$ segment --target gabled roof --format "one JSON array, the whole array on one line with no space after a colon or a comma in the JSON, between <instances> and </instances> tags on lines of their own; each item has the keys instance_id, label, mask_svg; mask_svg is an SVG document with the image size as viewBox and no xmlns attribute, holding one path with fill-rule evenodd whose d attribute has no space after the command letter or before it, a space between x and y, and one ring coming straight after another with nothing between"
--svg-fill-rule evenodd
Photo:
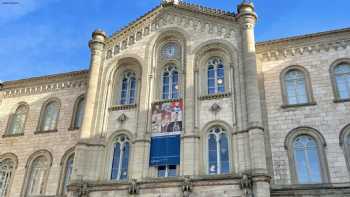
<instances>
[{"instance_id":1,"label":"gabled roof","mask_svg":"<svg viewBox=\"0 0 350 197\"><path fill-rule=\"evenodd\" d=\"M115 37L124 33L141 23L148 18L159 12L161 10L168 7L172 7L176 8L206 15L231 20L236 20L236 15L235 13L219 9L215 9L196 4L188 3L187 3L183 1L179 1L178 3L168 2L163 1L161 4L155 7L146 13L122 28L118 31L114 33L113 33L111 37Z\"/></svg>"}]
</instances>

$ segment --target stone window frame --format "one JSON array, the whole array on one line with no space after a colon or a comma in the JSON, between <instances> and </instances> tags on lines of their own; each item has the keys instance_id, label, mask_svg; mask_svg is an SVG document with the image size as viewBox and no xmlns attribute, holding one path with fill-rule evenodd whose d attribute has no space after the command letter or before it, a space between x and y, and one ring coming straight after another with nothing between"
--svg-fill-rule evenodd
<instances>
[{"instance_id":1,"label":"stone window frame","mask_svg":"<svg viewBox=\"0 0 350 197\"><path fill-rule=\"evenodd\" d=\"M106 144L105 159L104 158L105 163L102 165L105 166L104 171L104 179L110 182L128 182L132 177L133 149L134 149L133 144L134 136L130 131L126 130L118 130L108 137L108 140ZM129 152L128 171L128 178L125 180L112 180L111 177L112 169L112 165L114 153L114 146L116 138L125 135L129 140Z\"/></svg>"},{"instance_id":2,"label":"stone window frame","mask_svg":"<svg viewBox=\"0 0 350 197\"><path fill-rule=\"evenodd\" d=\"M138 61L132 58L125 58L119 61L118 61L116 70L115 70L111 80L112 82L111 91L112 93L110 99L110 110L127 110L131 109L136 108L138 104L140 99L141 89L142 84L141 83L142 74L142 70L141 66ZM136 91L135 100L134 104L120 104L121 89L122 83L120 83L121 77L126 71L131 71L135 73L136 77Z\"/></svg>"},{"instance_id":3,"label":"stone window frame","mask_svg":"<svg viewBox=\"0 0 350 197\"><path fill-rule=\"evenodd\" d=\"M233 140L232 142L233 137L232 136L233 132L233 128L230 127L228 123L227 123L223 121L216 120L218 121L212 121L206 124L202 129L201 140L201 144L202 149L201 154L202 161L203 161L201 169L201 174L208 176L223 176L236 173L235 171L235 167L234 162L235 154L233 148ZM210 175L208 172L209 168L208 163L209 158L208 157L208 141L209 131L214 128L217 128L215 127L219 127L223 129L224 129L228 139L229 157L229 173L225 174L220 174Z\"/></svg>"},{"instance_id":4,"label":"stone window frame","mask_svg":"<svg viewBox=\"0 0 350 197\"><path fill-rule=\"evenodd\" d=\"M60 99L56 97L52 97L52 98L47 99L42 105L40 114L37 128L35 132L35 134L45 133L56 132L59 130L57 129L60 117L61 107L62 106L61 101ZM53 102L57 102L58 106L58 114L57 116L55 128L52 130L43 130L42 128L45 118L46 113L45 113L47 106Z\"/></svg>"},{"instance_id":5,"label":"stone window frame","mask_svg":"<svg viewBox=\"0 0 350 197\"><path fill-rule=\"evenodd\" d=\"M194 60L195 67L194 69L196 82L195 83L197 95L199 100L204 100L219 99L225 97L230 97L235 86L235 76L234 74L235 70L234 65L238 65L238 57L234 48L233 49L225 44L215 41L202 46L201 45L196 53L195 62ZM224 65L224 69L225 91L226 92L212 95L208 95L208 60L213 57L219 57L223 59Z\"/></svg>"},{"instance_id":6,"label":"stone window frame","mask_svg":"<svg viewBox=\"0 0 350 197\"><path fill-rule=\"evenodd\" d=\"M289 66L283 69L280 74L280 83L282 95L282 108L297 107L307 106L316 105L315 99L314 98L313 91L310 74L308 70L303 66L299 65L291 65L293 66ZM292 70L296 70L300 71L304 74L305 80L305 87L308 101L306 103L296 104L289 104L288 99L287 88L285 82L285 77L288 72Z\"/></svg>"},{"instance_id":7,"label":"stone window frame","mask_svg":"<svg viewBox=\"0 0 350 197\"><path fill-rule=\"evenodd\" d=\"M41 157L45 157L48 161L49 162L48 167L48 172L44 178L44 187L43 185L44 190L44 194L46 193L47 189L48 182L52 165L53 161L53 157L50 151L49 151L45 149L41 149L33 153L28 157L27 162L25 166L25 172L23 185L22 189L21 196L26 197L31 197L27 195L29 187L29 181L32 172L32 168L33 162L37 159Z\"/></svg>"},{"instance_id":8,"label":"stone window frame","mask_svg":"<svg viewBox=\"0 0 350 197\"><path fill-rule=\"evenodd\" d=\"M349 124L342 128L342 129L339 136L339 144L342 149L343 149L344 155L347 165L347 167L350 173L350 143L346 143L347 138L350 137L350 124Z\"/></svg>"},{"instance_id":9,"label":"stone window frame","mask_svg":"<svg viewBox=\"0 0 350 197\"><path fill-rule=\"evenodd\" d=\"M75 147L71 147L73 148L68 149L64 154L61 159L60 164L61 169L60 171L59 182L57 190L57 195L60 196L65 196L64 191L64 182L67 171L67 163L68 161L71 157L72 155L74 158L75 154Z\"/></svg>"},{"instance_id":10,"label":"stone window frame","mask_svg":"<svg viewBox=\"0 0 350 197\"><path fill-rule=\"evenodd\" d=\"M175 99L183 99L185 92L185 74L186 62L185 64L186 47L185 38L177 32L165 32L158 40L156 46L155 63L156 61L155 70L155 80L154 78L155 83L154 85L155 89L154 93L155 93L154 97L156 101L168 100L170 99L162 99L163 89L163 75L164 71L169 65L173 64L177 68L178 74L178 82L179 88L178 92L179 96ZM170 43L175 43L177 47L177 54L175 54L174 58L166 59L162 57L162 51L163 47Z\"/></svg>"},{"instance_id":11,"label":"stone window frame","mask_svg":"<svg viewBox=\"0 0 350 197\"><path fill-rule=\"evenodd\" d=\"M76 120L77 116L78 109L80 102L86 99L85 96L85 94L81 94L83 95L78 96L75 101L73 109L71 121L69 130L77 130L81 128L77 128L75 125ZM83 108L85 108L84 106Z\"/></svg>"},{"instance_id":12,"label":"stone window frame","mask_svg":"<svg viewBox=\"0 0 350 197\"><path fill-rule=\"evenodd\" d=\"M350 58L340 58L342 59L338 59L332 63L329 69L329 70L331 81L333 92L334 97L334 101L335 103L346 102L350 102L350 98L348 99L341 99L339 96L338 87L336 81L335 72L334 72L336 67L344 63L350 65Z\"/></svg>"},{"instance_id":13,"label":"stone window frame","mask_svg":"<svg viewBox=\"0 0 350 197\"><path fill-rule=\"evenodd\" d=\"M7 160L11 160L14 164L13 169L11 173L11 178L9 184L8 182L8 186L6 194L4 197L10 197L11 189L15 175L16 171L18 167L18 157L13 153L6 153L1 155L0 156L0 161Z\"/></svg>"},{"instance_id":14,"label":"stone window frame","mask_svg":"<svg viewBox=\"0 0 350 197\"><path fill-rule=\"evenodd\" d=\"M315 141L317 145L317 151L318 149L320 171L322 180L322 184L325 183L329 183L330 181L330 175L328 166L328 162L325 150L327 146L326 140L325 139L323 135L317 130L311 127L304 126L302 127L298 127L290 131L287 135L285 139L284 145L287 152L289 163L289 167L291 182L293 184L295 184L308 185L299 183L295 163L294 152L293 147L293 143L296 138L300 136L305 135L312 137Z\"/></svg>"},{"instance_id":15,"label":"stone window frame","mask_svg":"<svg viewBox=\"0 0 350 197\"><path fill-rule=\"evenodd\" d=\"M29 114L30 107L28 103L24 102L21 102L17 104L15 109L13 109L11 114L9 116L7 123L6 130L3 136L4 137L8 137L23 136L25 131L25 128ZM19 108L22 107L23 105L26 109L26 115L23 125L23 131L21 133L13 134L10 133L10 129L13 123L13 117L16 113Z\"/></svg>"}]
</instances>

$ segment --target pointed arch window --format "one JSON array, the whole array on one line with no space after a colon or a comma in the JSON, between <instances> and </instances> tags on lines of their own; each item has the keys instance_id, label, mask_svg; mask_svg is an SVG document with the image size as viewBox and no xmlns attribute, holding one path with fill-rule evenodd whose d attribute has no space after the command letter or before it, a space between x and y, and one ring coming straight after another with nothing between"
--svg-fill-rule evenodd
<instances>
[{"instance_id":1,"label":"pointed arch window","mask_svg":"<svg viewBox=\"0 0 350 197\"><path fill-rule=\"evenodd\" d=\"M50 167L50 164L48 160L45 156L40 156L34 160L31 165L30 169L30 173L28 183L27 195L29 196L33 196L44 195L45 193L47 180Z\"/></svg>"},{"instance_id":2,"label":"pointed arch window","mask_svg":"<svg viewBox=\"0 0 350 197\"><path fill-rule=\"evenodd\" d=\"M13 175L15 164L11 159L6 159L1 161L0 162L0 197L5 197L7 196L9 192L9 188L13 177Z\"/></svg>"},{"instance_id":3,"label":"pointed arch window","mask_svg":"<svg viewBox=\"0 0 350 197\"><path fill-rule=\"evenodd\" d=\"M208 79L208 94L210 95L214 94L223 93L225 92L225 76L224 63L221 57L213 57L208 60L208 75L207 73Z\"/></svg>"},{"instance_id":4,"label":"pointed arch window","mask_svg":"<svg viewBox=\"0 0 350 197\"><path fill-rule=\"evenodd\" d=\"M24 133L25 123L28 112L28 106L24 105L20 105L16 110L15 113L10 116L10 122L8 132L9 135L14 135Z\"/></svg>"},{"instance_id":5,"label":"pointed arch window","mask_svg":"<svg viewBox=\"0 0 350 197\"><path fill-rule=\"evenodd\" d=\"M71 154L67 160L66 160L64 176L63 185L63 194L67 194L68 190L67 191L70 181L73 170L74 154L72 154L72 156Z\"/></svg>"},{"instance_id":6,"label":"pointed arch window","mask_svg":"<svg viewBox=\"0 0 350 197\"><path fill-rule=\"evenodd\" d=\"M84 113L85 101L84 97L80 97L76 102L73 117L73 121L72 128L75 129L79 129L81 127L83 119Z\"/></svg>"},{"instance_id":7,"label":"pointed arch window","mask_svg":"<svg viewBox=\"0 0 350 197\"><path fill-rule=\"evenodd\" d=\"M230 172L229 152L229 148L228 137L224 129L220 127L215 127L210 130L208 136L208 172L210 175L219 174L226 174Z\"/></svg>"},{"instance_id":8,"label":"pointed arch window","mask_svg":"<svg viewBox=\"0 0 350 197\"><path fill-rule=\"evenodd\" d=\"M175 99L179 98L179 73L175 65L173 64L169 64L165 69L163 73L162 80L163 83L161 84L163 85L162 90L162 99Z\"/></svg>"},{"instance_id":9,"label":"pointed arch window","mask_svg":"<svg viewBox=\"0 0 350 197\"><path fill-rule=\"evenodd\" d=\"M136 76L135 72L129 71L127 71L123 73L121 84L120 103L122 105L124 105L135 104L136 92L136 88L137 84L136 80Z\"/></svg>"},{"instance_id":10,"label":"pointed arch window","mask_svg":"<svg viewBox=\"0 0 350 197\"><path fill-rule=\"evenodd\" d=\"M334 68L334 76L336 85L336 89L337 97L341 100L350 99L350 64L343 63L338 65Z\"/></svg>"},{"instance_id":11,"label":"pointed arch window","mask_svg":"<svg viewBox=\"0 0 350 197\"><path fill-rule=\"evenodd\" d=\"M42 116L41 129L41 131L49 131L56 130L58 121L60 104L56 101L50 101L45 107Z\"/></svg>"},{"instance_id":12,"label":"pointed arch window","mask_svg":"<svg viewBox=\"0 0 350 197\"><path fill-rule=\"evenodd\" d=\"M304 72L298 69L291 69L285 74L284 79L285 91L287 99L287 103L290 105L301 104L305 104L309 102L307 88L307 83L306 79L305 74Z\"/></svg>"},{"instance_id":13,"label":"pointed arch window","mask_svg":"<svg viewBox=\"0 0 350 197\"><path fill-rule=\"evenodd\" d=\"M117 137L114 144L113 153L111 176L112 181L113 180L127 180L128 178L128 174L129 156L130 148L129 139L126 135L122 135L118 137Z\"/></svg>"},{"instance_id":14,"label":"pointed arch window","mask_svg":"<svg viewBox=\"0 0 350 197\"><path fill-rule=\"evenodd\" d=\"M320 157L319 153L318 146L314 138L308 135L301 135L296 138L293 142L293 151L296 171L298 183L303 184L322 183L322 175L320 163Z\"/></svg>"}]
</instances>

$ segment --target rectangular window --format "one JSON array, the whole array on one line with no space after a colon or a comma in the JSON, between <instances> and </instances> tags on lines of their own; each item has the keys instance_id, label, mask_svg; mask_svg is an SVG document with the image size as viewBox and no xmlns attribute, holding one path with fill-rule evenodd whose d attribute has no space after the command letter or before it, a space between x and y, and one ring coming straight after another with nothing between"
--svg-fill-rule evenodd
<instances>
[{"instance_id":1,"label":"rectangular window","mask_svg":"<svg viewBox=\"0 0 350 197\"><path fill-rule=\"evenodd\" d=\"M158 166L158 177L174 177L178 174L176 172L177 170L177 166L175 165L168 165L166 166Z\"/></svg>"}]
</instances>

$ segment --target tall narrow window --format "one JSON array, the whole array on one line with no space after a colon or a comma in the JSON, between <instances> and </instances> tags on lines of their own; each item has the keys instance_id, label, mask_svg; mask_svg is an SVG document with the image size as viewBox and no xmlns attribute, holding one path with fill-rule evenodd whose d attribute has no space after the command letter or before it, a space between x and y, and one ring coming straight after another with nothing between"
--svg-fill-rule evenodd
<instances>
[{"instance_id":1,"label":"tall narrow window","mask_svg":"<svg viewBox=\"0 0 350 197\"><path fill-rule=\"evenodd\" d=\"M29 174L28 188L27 192L28 196L32 196L43 195L45 194L46 184L48 176L49 170L49 162L46 157L42 156L40 156L34 160L31 166L30 175Z\"/></svg>"},{"instance_id":2,"label":"tall narrow window","mask_svg":"<svg viewBox=\"0 0 350 197\"><path fill-rule=\"evenodd\" d=\"M128 172L129 152L129 138L124 135L122 135L117 138L116 139L114 145L114 150L112 163L111 178L113 180L127 180L128 178Z\"/></svg>"},{"instance_id":3,"label":"tall narrow window","mask_svg":"<svg viewBox=\"0 0 350 197\"><path fill-rule=\"evenodd\" d=\"M208 140L208 173L212 175L213 174L225 174L229 173L230 169L229 157L229 153L228 138L226 134L224 129L217 127L218 128L214 128L209 131Z\"/></svg>"},{"instance_id":4,"label":"tall narrow window","mask_svg":"<svg viewBox=\"0 0 350 197\"><path fill-rule=\"evenodd\" d=\"M81 127L84 114L85 99L82 97L83 98L79 98L79 100L77 102L74 117L74 121L73 126L75 129L79 129Z\"/></svg>"},{"instance_id":5,"label":"tall narrow window","mask_svg":"<svg viewBox=\"0 0 350 197\"><path fill-rule=\"evenodd\" d=\"M53 101L49 103L45 107L42 119L41 128L42 131L46 131L55 130L57 126L57 124L59 113L59 108L60 106L58 102L57 101Z\"/></svg>"},{"instance_id":6,"label":"tall narrow window","mask_svg":"<svg viewBox=\"0 0 350 197\"><path fill-rule=\"evenodd\" d=\"M10 118L10 122L9 127L8 134L11 135L19 134L24 132L25 122L27 115L28 111L28 107L26 105L22 105L18 107L16 111Z\"/></svg>"},{"instance_id":7,"label":"tall narrow window","mask_svg":"<svg viewBox=\"0 0 350 197\"><path fill-rule=\"evenodd\" d=\"M218 57L214 57L208 60L208 94L213 94L224 93L225 91L225 77L224 64L222 59Z\"/></svg>"},{"instance_id":8,"label":"tall narrow window","mask_svg":"<svg viewBox=\"0 0 350 197\"><path fill-rule=\"evenodd\" d=\"M179 74L175 65L171 64L172 65L167 66L163 73L163 78L162 99L175 99L179 98Z\"/></svg>"},{"instance_id":9,"label":"tall narrow window","mask_svg":"<svg viewBox=\"0 0 350 197\"><path fill-rule=\"evenodd\" d=\"M288 71L284 77L285 91L287 99L287 101L289 105L298 104L305 104L309 102L308 98L305 75L302 71L295 69L291 69L293 70Z\"/></svg>"},{"instance_id":10,"label":"tall narrow window","mask_svg":"<svg viewBox=\"0 0 350 197\"><path fill-rule=\"evenodd\" d=\"M322 182L322 178L320 164L320 160L318 148L317 144L315 140L315 139L310 136L306 135L301 135L294 140L293 144L294 158L297 175L298 182L301 184L305 184L320 183Z\"/></svg>"},{"instance_id":11,"label":"tall narrow window","mask_svg":"<svg viewBox=\"0 0 350 197\"><path fill-rule=\"evenodd\" d=\"M72 154L68 159L66 162L64 178L63 183L63 194L67 194L67 188L70 182L71 177L73 170L74 154Z\"/></svg>"},{"instance_id":12,"label":"tall narrow window","mask_svg":"<svg viewBox=\"0 0 350 197\"><path fill-rule=\"evenodd\" d=\"M0 197L6 197L9 191L9 189L11 181L13 175L14 165L15 165L13 161L9 159L4 159L6 160L0 161Z\"/></svg>"},{"instance_id":13,"label":"tall narrow window","mask_svg":"<svg viewBox=\"0 0 350 197\"><path fill-rule=\"evenodd\" d=\"M336 66L334 71L336 86L338 98L343 100L344 99L350 99L350 65L348 64L341 64L337 66Z\"/></svg>"},{"instance_id":14,"label":"tall narrow window","mask_svg":"<svg viewBox=\"0 0 350 197\"><path fill-rule=\"evenodd\" d=\"M136 75L134 72L128 71L126 72L124 72L123 77L121 83L122 84L121 87L120 104L122 105L133 104L135 103L136 91Z\"/></svg>"}]
</instances>

